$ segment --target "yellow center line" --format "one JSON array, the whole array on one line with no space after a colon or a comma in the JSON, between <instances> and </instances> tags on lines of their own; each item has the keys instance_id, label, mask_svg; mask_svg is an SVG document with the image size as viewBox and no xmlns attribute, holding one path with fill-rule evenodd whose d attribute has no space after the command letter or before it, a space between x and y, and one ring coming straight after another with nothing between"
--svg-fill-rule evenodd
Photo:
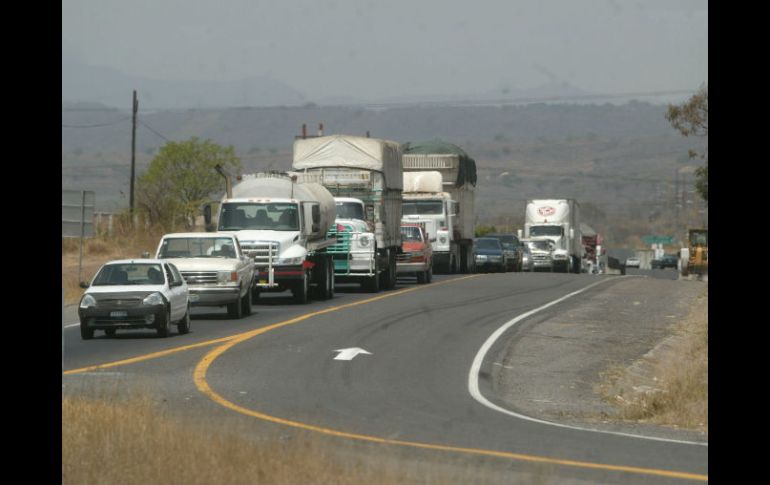
<instances>
[{"instance_id":1,"label":"yellow center line","mask_svg":"<svg viewBox=\"0 0 770 485\"><path fill-rule=\"evenodd\" d=\"M206 379L207 371L217 358L236 345L257 336L282 327L298 323L316 316L406 293L426 286L421 286L403 290L364 300L321 310L235 336L222 345L212 350L202 358L194 370L193 377L196 386L200 392L222 406L244 415L270 422L332 436L362 441L424 449L490 456L539 463L649 475L701 481L708 481L707 475L665 470L567 460L541 456L482 449L388 439L379 437L347 432L295 421L273 416L240 406L226 399L211 388ZM428 285L432 286L474 277L479 275L473 275Z\"/></svg>"},{"instance_id":2,"label":"yellow center line","mask_svg":"<svg viewBox=\"0 0 770 485\"><path fill-rule=\"evenodd\" d=\"M425 288L436 286L456 281L481 276L479 275L470 275L425 285L421 285L392 292L359 301L331 307L311 313L267 327L231 336L219 338L173 348L144 355L107 363L93 365L65 371L63 375L70 375L104 369L141 362L162 357L189 350L204 347L237 339L241 341L248 339L260 334L267 328L271 329L301 321L305 319L359 305L365 304Z\"/></svg>"}]
</instances>

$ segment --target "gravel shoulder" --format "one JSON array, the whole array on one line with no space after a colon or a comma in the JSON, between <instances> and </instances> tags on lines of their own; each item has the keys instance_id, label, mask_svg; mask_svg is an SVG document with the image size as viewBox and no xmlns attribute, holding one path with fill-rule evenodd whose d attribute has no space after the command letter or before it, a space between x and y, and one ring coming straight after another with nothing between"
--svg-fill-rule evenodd
<instances>
[{"instance_id":1,"label":"gravel shoulder","mask_svg":"<svg viewBox=\"0 0 770 485\"><path fill-rule=\"evenodd\" d=\"M533 316L512 332L494 356L492 367L492 387L499 404L518 413L540 419L607 430L673 439L707 442L707 433L620 420L618 408L603 399L598 390L604 373L619 366L628 369L630 375L637 376L642 384L649 381L645 359L670 343L675 325L689 314L693 303L707 288L707 282L667 280L644 277L619 277L614 281L606 283L582 295L581 299L564 306L544 317Z\"/></svg>"}]
</instances>

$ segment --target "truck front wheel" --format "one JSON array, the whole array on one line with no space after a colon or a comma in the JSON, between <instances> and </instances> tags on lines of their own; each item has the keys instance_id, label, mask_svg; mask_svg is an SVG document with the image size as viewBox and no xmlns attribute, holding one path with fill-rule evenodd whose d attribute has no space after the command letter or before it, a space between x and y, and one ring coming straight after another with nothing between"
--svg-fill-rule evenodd
<instances>
[{"instance_id":1,"label":"truck front wheel","mask_svg":"<svg viewBox=\"0 0 770 485\"><path fill-rule=\"evenodd\" d=\"M308 303L309 299L309 278L307 272L305 271L301 280L295 284L291 291L292 291L293 296L295 303L302 304Z\"/></svg>"}]
</instances>

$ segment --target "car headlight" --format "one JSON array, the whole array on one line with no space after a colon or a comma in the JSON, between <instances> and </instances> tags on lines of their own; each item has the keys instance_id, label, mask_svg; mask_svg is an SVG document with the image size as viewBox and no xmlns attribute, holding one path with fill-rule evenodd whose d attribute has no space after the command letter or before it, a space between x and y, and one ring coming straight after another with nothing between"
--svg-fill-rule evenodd
<instances>
[{"instance_id":1,"label":"car headlight","mask_svg":"<svg viewBox=\"0 0 770 485\"><path fill-rule=\"evenodd\" d=\"M370 237L367 235L362 235L356 240L358 240L358 244L362 247L368 247L371 242Z\"/></svg>"},{"instance_id":2,"label":"car headlight","mask_svg":"<svg viewBox=\"0 0 770 485\"><path fill-rule=\"evenodd\" d=\"M96 299L92 296L89 294L85 294L82 298L80 302L80 308L86 308L95 307L96 305Z\"/></svg>"},{"instance_id":3,"label":"car headlight","mask_svg":"<svg viewBox=\"0 0 770 485\"><path fill-rule=\"evenodd\" d=\"M163 296L160 293L156 292L149 295L143 299L142 304L144 305L153 306L158 305L162 305L164 302Z\"/></svg>"},{"instance_id":4,"label":"car headlight","mask_svg":"<svg viewBox=\"0 0 770 485\"><path fill-rule=\"evenodd\" d=\"M238 282L238 273L235 271L218 271L217 276L218 274L218 280L220 283L225 282Z\"/></svg>"},{"instance_id":5,"label":"car headlight","mask_svg":"<svg viewBox=\"0 0 770 485\"><path fill-rule=\"evenodd\" d=\"M297 265L302 263L304 258L302 257L294 257L290 258L279 258L276 264L279 265Z\"/></svg>"},{"instance_id":6,"label":"car headlight","mask_svg":"<svg viewBox=\"0 0 770 485\"><path fill-rule=\"evenodd\" d=\"M487 257L486 255L478 254L474 257L478 260L479 260L483 261L487 259Z\"/></svg>"}]
</instances>

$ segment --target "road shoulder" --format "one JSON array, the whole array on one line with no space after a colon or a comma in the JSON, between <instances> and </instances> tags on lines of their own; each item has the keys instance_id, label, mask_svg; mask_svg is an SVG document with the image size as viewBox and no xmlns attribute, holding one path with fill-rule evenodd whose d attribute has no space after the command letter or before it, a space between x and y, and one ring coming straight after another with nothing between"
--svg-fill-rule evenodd
<instances>
[{"instance_id":1,"label":"road shoulder","mask_svg":"<svg viewBox=\"0 0 770 485\"><path fill-rule=\"evenodd\" d=\"M612 368L636 366L657 347L670 339L676 324L688 315L692 304L704 290L704 283L691 281L676 281L639 277L630 277L603 284L546 317L534 317L510 334L497 352L491 356L492 390L499 404L517 413L549 421L610 431L645 435L669 439L705 442L708 435L699 432L644 423L622 421L617 407L604 400L598 390L604 373Z\"/></svg>"}]
</instances>

